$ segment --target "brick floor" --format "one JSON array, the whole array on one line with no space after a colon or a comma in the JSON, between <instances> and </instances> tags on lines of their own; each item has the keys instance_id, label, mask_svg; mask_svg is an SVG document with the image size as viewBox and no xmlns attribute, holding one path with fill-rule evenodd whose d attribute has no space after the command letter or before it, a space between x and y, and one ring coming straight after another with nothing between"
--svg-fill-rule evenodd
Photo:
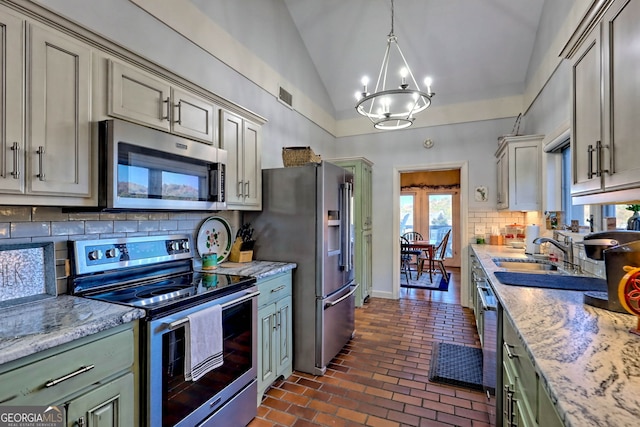
<instances>
[{"instance_id":1,"label":"brick floor","mask_svg":"<svg viewBox=\"0 0 640 427\"><path fill-rule=\"evenodd\" d=\"M258 410L258 415L248 426L253 427L291 426L295 427L320 426L353 427L456 426L474 427L489 426L495 410L494 399L488 400L484 393L467 389L428 382L428 372L434 342L450 342L479 347L479 341L472 311L459 305L460 275L458 269L451 269L452 277L449 292L403 289L399 300L372 298L363 307L356 310L356 335L331 363L324 376L315 376L295 371L288 379L277 381L268 392Z\"/></svg>"}]
</instances>

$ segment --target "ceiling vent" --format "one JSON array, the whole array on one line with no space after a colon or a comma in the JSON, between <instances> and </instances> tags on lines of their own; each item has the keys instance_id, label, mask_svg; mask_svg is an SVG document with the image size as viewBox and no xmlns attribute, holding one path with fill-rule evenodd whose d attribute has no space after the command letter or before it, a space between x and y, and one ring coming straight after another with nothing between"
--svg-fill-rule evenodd
<instances>
[{"instance_id":1,"label":"ceiling vent","mask_svg":"<svg viewBox=\"0 0 640 427\"><path fill-rule=\"evenodd\" d=\"M292 103L292 94L286 91L284 88L280 87L279 90L279 94L278 98L279 100L290 108L293 108Z\"/></svg>"}]
</instances>

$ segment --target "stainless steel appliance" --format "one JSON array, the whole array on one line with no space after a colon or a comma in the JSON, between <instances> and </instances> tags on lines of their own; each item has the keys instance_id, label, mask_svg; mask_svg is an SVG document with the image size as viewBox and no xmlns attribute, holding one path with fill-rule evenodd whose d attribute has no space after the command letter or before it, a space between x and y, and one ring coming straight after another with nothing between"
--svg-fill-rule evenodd
<instances>
[{"instance_id":1,"label":"stainless steel appliance","mask_svg":"<svg viewBox=\"0 0 640 427\"><path fill-rule=\"evenodd\" d=\"M257 382L257 291L255 278L193 271L191 244L189 235L173 235L116 239L72 241L68 247L72 255L73 273L70 280L70 288L74 295L141 308L146 312L140 331L140 348L141 398L143 407L141 424L151 427L164 426L181 426L246 425L256 416ZM187 316L217 304L222 307L223 365L212 370L196 381L186 381L184 371L185 341L185 327L188 322Z\"/></svg>"},{"instance_id":2,"label":"stainless steel appliance","mask_svg":"<svg viewBox=\"0 0 640 427\"><path fill-rule=\"evenodd\" d=\"M614 230L589 234L582 240L585 247L585 254L590 258L596 260L604 260L608 288L606 292L585 292L584 297L584 303L617 312L628 313L621 304L618 294L618 289L620 281L626 273L623 267L628 266L640 267L640 231Z\"/></svg>"},{"instance_id":3,"label":"stainless steel appliance","mask_svg":"<svg viewBox=\"0 0 640 427\"><path fill-rule=\"evenodd\" d=\"M352 205L353 176L344 169L328 162L303 166L263 170L263 211L248 216L258 240L253 250L256 258L297 263L293 279L293 291L294 369L316 375L323 375L328 364L352 337L355 323L355 290L353 266L353 252L354 238L351 209Z\"/></svg>"},{"instance_id":4,"label":"stainless steel appliance","mask_svg":"<svg viewBox=\"0 0 640 427\"><path fill-rule=\"evenodd\" d=\"M476 257L472 254L471 259L471 269L472 279L476 286L475 293L473 296L475 316L478 333L482 347L483 359L483 387L488 394L495 394L497 367L498 319L498 308L497 299L490 285L485 273Z\"/></svg>"},{"instance_id":5,"label":"stainless steel appliance","mask_svg":"<svg viewBox=\"0 0 640 427\"><path fill-rule=\"evenodd\" d=\"M151 209L174 210L220 210L226 208L225 189L225 165L227 158L227 152L212 145L199 142L117 119L98 122L100 164L99 191L99 205L105 209Z\"/></svg>"}]
</instances>

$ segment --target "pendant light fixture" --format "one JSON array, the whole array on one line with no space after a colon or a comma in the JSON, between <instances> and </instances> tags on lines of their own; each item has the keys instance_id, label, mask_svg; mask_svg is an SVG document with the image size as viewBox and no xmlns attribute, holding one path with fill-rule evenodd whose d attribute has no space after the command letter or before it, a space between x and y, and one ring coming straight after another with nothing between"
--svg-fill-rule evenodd
<instances>
[{"instance_id":1,"label":"pendant light fixture","mask_svg":"<svg viewBox=\"0 0 640 427\"><path fill-rule=\"evenodd\" d=\"M394 0L391 0L391 30L387 38L387 44L374 93L368 93L368 86L369 80L366 76L362 78L362 91L356 92L357 103L355 107L358 113L369 118L376 129L387 130L394 130L406 128L412 125L416 114L424 110L430 106L432 97L436 94L431 91L431 80L428 76L424 81L425 91L421 90L398 44L397 38L394 32ZM398 75L388 76L388 70Z\"/></svg>"}]
</instances>

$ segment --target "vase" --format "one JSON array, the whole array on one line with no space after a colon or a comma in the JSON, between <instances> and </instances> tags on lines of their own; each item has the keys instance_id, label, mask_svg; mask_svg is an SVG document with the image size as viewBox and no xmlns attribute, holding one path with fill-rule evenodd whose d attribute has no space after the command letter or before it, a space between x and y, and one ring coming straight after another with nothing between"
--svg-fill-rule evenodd
<instances>
[{"instance_id":1,"label":"vase","mask_svg":"<svg viewBox=\"0 0 640 427\"><path fill-rule=\"evenodd\" d=\"M640 230L640 216L638 212L634 211L633 215L628 219L627 224L627 230Z\"/></svg>"}]
</instances>

